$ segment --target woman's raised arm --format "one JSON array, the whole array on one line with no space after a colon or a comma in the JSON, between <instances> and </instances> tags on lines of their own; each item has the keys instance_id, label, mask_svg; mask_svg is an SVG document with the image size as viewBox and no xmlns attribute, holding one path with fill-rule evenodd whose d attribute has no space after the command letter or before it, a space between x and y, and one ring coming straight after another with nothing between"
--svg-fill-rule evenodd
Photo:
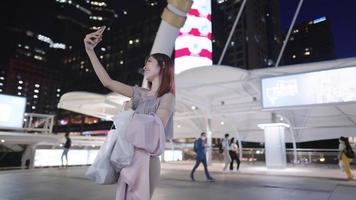
<instances>
[{"instance_id":1,"label":"woman's raised arm","mask_svg":"<svg viewBox=\"0 0 356 200\"><path fill-rule=\"evenodd\" d=\"M86 52L88 55L95 72L99 79L103 85L105 87L113 91L128 97L132 97L133 93L132 86L127 85L118 81L112 80L100 62L94 50L94 49L98 43L102 40L102 35L105 29L105 26L92 33L86 35L84 39L85 48Z\"/></svg>"}]
</instances>

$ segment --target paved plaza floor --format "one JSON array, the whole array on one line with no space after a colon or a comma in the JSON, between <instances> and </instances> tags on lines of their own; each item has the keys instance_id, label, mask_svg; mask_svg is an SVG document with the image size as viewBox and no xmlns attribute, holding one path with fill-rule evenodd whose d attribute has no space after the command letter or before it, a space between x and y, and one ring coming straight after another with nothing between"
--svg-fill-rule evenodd
<instances>
[{"instance_id":1,"label":"paved plaza floor","mask_svg":"<svg viewBox=\"0 0 356 200\"><path fill-rule=\"evenodd\" d=\"M208 200L298 200L356 200L356 180L350 181L344 181L344 175L337 168L327 167L291 167L285 170L267 170L261 165L241 165L241 171L237 173L229 173L225 174L221 172L221 164L215 163L209 167L213 176L218 180L214 183L206 182L201 166L196 175L197 182L192 182L189 178L189 171L194 163L191 162L181 162L177 163L166 163L162 164L161 182L154 194L153 200L193 200L197 199ZM26 170L0 171L0 200L111 200L115 199L115 195L116 185L97 185L83 177L87 167L71 167L67 168L53 168Z\"/></svg>"}]
</instances>

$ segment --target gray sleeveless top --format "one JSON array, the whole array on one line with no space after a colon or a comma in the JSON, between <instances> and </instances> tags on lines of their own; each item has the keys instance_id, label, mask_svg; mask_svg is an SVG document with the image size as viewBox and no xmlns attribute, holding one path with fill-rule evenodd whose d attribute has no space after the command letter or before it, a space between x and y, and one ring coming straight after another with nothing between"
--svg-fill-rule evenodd
<instances>
[{"instance_id":1,"label":"gray sleeveless top","mask_svg":"<svg viewBox=\"0 0 356 200\"><path fill-rule=\"evenodd\" d=\"M167 93L160 97L152 96L147 95L148 91L149 90L135 86L131 88L133 88L132 104L132 109L136 112L134 113L145 114L156 113L157 110L164 110L169 112L169 118L165 127L165 133L166 139L173 139L173 114L175 110L175 96L171 93Z\"/></svg>"}]
</instances>

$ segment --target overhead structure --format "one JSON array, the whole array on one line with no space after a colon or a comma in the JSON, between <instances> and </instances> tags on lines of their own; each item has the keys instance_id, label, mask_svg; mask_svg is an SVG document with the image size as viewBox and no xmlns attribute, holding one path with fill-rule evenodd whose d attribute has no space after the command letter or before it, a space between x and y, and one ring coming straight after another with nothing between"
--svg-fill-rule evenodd
<instances>
[{"instance_id":1,"label":"overhead structure","mask_svg":"<svg viewBox=\"0 0 356 200\"><path fill-rule=\"evenodd\" d=\"M214 137L223 137L224 133L238 134L240 140L254 142L264 142L263 130L256 126L260 124L273 122L272 112L277 116L274 120L289 124L290 128L286 129L285 142L301 142L337 138L341 136L356 136L356 103L354 102L284 108L277 110L263 110L261 100L261 78L286 75L348 67L356 67L356 58L343 59L330 61L294 65L275 68L258 69L249 71L225 66L210 66L195 68L176 75L177 95L177 103L175 117L174 138L196 137L207 128L207 119L211 119L211 131ZM100 95L96 94L71 92L62 96L59 103L59 108L65 109L102 118L109 119L116 113L120 111L124 98L118 94ZM108 100L109 97L120 100L114 104ZM355 93L356 91L349 91Z\"/></svg>"}]
</instances>

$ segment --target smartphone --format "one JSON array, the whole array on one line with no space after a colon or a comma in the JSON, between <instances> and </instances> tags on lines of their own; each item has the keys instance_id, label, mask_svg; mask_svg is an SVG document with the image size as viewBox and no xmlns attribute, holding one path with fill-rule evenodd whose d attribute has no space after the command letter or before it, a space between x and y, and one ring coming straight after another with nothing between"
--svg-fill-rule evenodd
<instances>
[{"instance_id":1,"label":"smartphone","mask_svg":"<svg viewBox=\"0 0 356 200\"><path fill-rule=\"evenodd\" d=\"M102 31L100 32L104 32L104 31L106 28L106 26L101 26L99 29Z\"/></svg>"}]
</instances>

